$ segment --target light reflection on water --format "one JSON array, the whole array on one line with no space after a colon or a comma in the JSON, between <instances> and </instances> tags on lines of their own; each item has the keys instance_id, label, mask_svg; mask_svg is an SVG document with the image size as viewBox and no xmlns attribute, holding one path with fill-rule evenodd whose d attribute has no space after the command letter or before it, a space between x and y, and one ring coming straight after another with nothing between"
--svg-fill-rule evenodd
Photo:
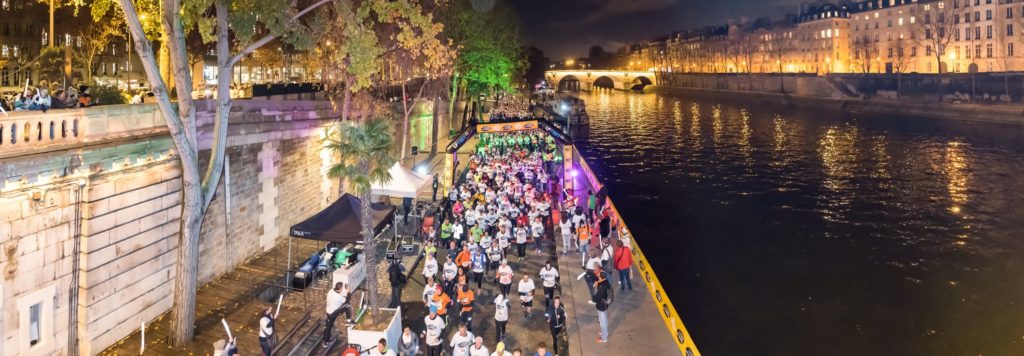
<instances>
[{"instance_id":1,"label":"light reflection on water","mask_svg":"<svg viewBox=\"0 0 1024 356\"><path fill-rule=\"evenodd\" d=\"M603 93L584 96L593 123L577 142L605 182L655 267L703 353L729 355L758 354L792 355L899 354L1024 354L1024 226L1024 137L1018 128L892 117L860 117L817 110L809 111L726 100L692 99L682 95Z\"/></svg>"}]
</instances>

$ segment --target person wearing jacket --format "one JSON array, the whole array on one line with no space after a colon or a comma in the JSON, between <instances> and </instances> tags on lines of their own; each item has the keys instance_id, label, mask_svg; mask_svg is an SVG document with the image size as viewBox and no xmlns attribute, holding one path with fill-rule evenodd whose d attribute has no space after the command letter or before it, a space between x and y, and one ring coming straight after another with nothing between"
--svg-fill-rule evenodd
<instances>
[{"instance_id":1,"label":"person wearing jacket","mask_svg":"<svg viewBox=\"0 0 1024 356\"><path fill-rule=\"evenodd\" d=\"M593 295L593 301L597 310L600 324L600 333L597 339L598 344L607 342L608 336L608 323L607 312L609 299L608 298L608 290L610 286L605 276L606 276L599 266L592 272L598 277L594 284L595 293Z\"/></svg>"},{"instance_id":2,"label":"person wearing jacket","mask_svg":"<svg viewBox=\"0 0 1024 356\"><path fill-rule=\"evenodd\" d=\"M406 326L403 331L402 335L398 341L398 356L413 356L417 354L419 346L419 338L416 334L411 331L410 327Z\"/></svg>"},{"instance_id":3,"label":"person wearing jacket","mask_svg":"<svg viewBox=\"0 0 1024 356\"><path fill-rule=\"evenodd\" d=\"M405 281L404 268L398 261L393 261L388 269L389 280L391 287L391 301L389 307L394 309L400 305L402 285Z\"/></svg>"},{"instance_id":4,"label":"person wearing jacket","mask_svg":"<svg viewBox=\"0 0 1024 356\"><path fill-rule=\"evenodd\" d=\"M621 240L617 240L616 243L617 247L614 254L614 268L618 271L620 279L620 290L628 290L632 291L632 287L630 274L631 274L632 257L629 247L625 246Z\"/></svg>"},{"instance_id":5,"label":"person wearing jacket","mask_svg":"<svg viewBox=\"0 0 1024 356\"><path fill-rule=\"evenodd\" d=\"M270 356L272 352L274 332L274 321L277 316L272 313L273 308L269 305L260 318L259 325L258 342L264 356Z\"/></svg>"},{"instance_id":6,"label":"person wearing jacket","mask_svg":"<svg viewBox=\"0 0 1024 356\"><path fill-rule=\"evenodd\" d=\"M567 318L564 308L561 303L559 296L555 296L552 304L545 313L553 341L552 350L556 355L558 352L558 340L561 333L564 329Z\"/></svg>"}]
</instances>

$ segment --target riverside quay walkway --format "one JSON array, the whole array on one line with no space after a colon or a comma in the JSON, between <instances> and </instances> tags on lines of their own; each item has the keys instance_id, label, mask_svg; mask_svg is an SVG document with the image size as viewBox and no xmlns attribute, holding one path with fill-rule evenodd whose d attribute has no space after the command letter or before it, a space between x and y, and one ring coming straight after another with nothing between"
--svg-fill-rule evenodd
<instances>
[{"instance_id":1,"label":"riverside quay walkway","mask_svg":"<svg viewBox=\"0 0 1024 356\"><path fill-rule=\"evenodd\" d=\"M643 240L630 234L633 257L633 291L619 291L617 272L609 272L615 299L608 308L608 343L597 343L600 328L597 311L584 280L577 279L583 272L580 254L562 255L559 227L555 224L546 228L550 240L545 240L540 253L528 252L525 262L514 262L512 256L508 258L518 280L524 272L539 283L538 272L547 260L555 262L560 274L560 293L567 315L567 327L558 350L551 350L552 339L544 317L544 295L538 294L534 300L534 316L528 320L523 318L515 292L510 298L512 302L505 342L508 349L519 348L526 354L533 354L539 342L544 342L551 354L567 355L701 355L639 247ZM444 189L451 188L464 171L464 164L470 150L460 149L464 146L474 147L477 142L476 134L488 132L542 131L555 138L563 160L557 171L563 187L585 206L588 191L598 192L601 186L586 162L562 131L543 120L530 119L496 123L481 123L467 128L448 145L445 164L441 167ZM493 300L496 287L488 280L476 296L472 333L485 339L483 344L492 351L496 343ZM415 331L423 330L424 305L422 295L424 283L419 265L402 292L403 324ZM611 218L628 234L628 230L610 199L604 203L611 208ZM598 239L592 239L591 251L599 251ZM560 215L555 207L552 212L553 221L557 221ZM444 257L439 257L438 264L444 263ZM446 346L451 335L444 337Z\"/></svg>"}]
</instances>

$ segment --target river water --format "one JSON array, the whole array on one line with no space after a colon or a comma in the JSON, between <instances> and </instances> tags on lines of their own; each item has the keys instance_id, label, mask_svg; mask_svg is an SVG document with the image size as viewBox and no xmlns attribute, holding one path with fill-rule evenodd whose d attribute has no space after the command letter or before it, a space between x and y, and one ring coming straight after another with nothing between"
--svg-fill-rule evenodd
<instances>
[{"instance_id":1,"label":"river water","mask_svg":"<svg viewBox=\"0 0 1024 356\"><path fill-rule=\"evenodd\" d=\"M1024 135L1021 128L891 116L875 117L787 108L732 99L691 98L683 94L582 93L592 120L590 128L577 131L576 142L602 180L654 267L703 355L1024 355Z\"/></svg>"}]
</instances>

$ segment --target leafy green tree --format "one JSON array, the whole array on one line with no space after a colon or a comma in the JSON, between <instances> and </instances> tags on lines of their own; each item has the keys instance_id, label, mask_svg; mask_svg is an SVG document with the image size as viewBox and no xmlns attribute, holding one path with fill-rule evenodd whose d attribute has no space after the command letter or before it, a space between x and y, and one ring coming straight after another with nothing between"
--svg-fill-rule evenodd
<instances>
[{"instance_id":1,"label":"leafy green tree","mask_svg":"<svg viewBox=\"0 0 1024 356\"><path fill-rule=\"evenodd\" d=\"M59 79L63 78L63 71L65 62L63 50L55 47L47 47L40 50L40 55L33 65L34 69L39 73L40 81L44 80L48 83L61 83Z\"/></svg>"},{"instance_id":2,"label":"leafy green tree","mask_svg":"<svg viewBox=\"0 0 1024 356\"><path fill-rule=\"evenodd\" d=\"M522 51L523 46L520 34L520 20L517 13L505 2L500 3L490 9L475 9L471 0L452 0L448 4L443 21L446 27L446 33L457 51L453 74L452 99L452 109L461 89L461 93L473 97L478 94L501 90L511 90L526 68L526 64Z\"/></svg>"},{"instance_id":3,"label":"leafy green tree","mask_svg":"<svg viewBox=\"0 0 1024 356\"><path fill-rule=\"evenodd\" d=\"M332 178L338 178L348 181L349 189L361 200L361 225L364 243L367 276L366 280L373 313L378 312L377 263L377 251L375 247L371 205L371 188L374 183L385 183L392 180L388 170L396 161L392 154L393 138L388 120L377 118L359 124L351 121L341 123L340 127L329 131L326 137L325 149L340 157L340 162L328 168L327 175Z\"/></svg>"}]
</instances>

